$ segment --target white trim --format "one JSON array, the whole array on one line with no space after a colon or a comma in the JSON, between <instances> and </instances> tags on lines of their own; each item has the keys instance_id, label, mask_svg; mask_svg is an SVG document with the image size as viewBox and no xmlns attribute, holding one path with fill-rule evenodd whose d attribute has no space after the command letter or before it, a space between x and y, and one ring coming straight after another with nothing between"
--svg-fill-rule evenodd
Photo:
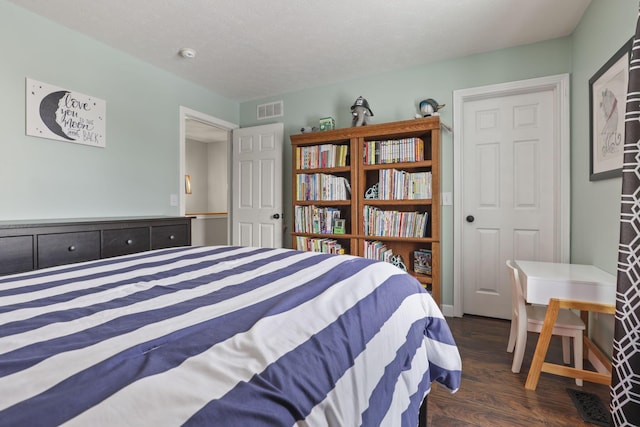
<instances>
[{"instance_id":1,"label":"white trim","mask_svg":"<svg viewBox=\"0 0 640 427\"><path fill-rule=\"evenodd\" d=\"M553 166L561 183L555 193L556 205L559 209L556 213L558 228L556 232L556 252L559 256L558 262L569 262L570 258L570 118L569 73L551 76L453 91L454 117L453 153L454 214L453 222L454 228L454 243L453 278L454 284L453 312L454 316L460 317L464 314L463 299L463 290L461 282L462 260L462 246L463 216L462 195L463 171L462 166L463 156L462 149L464 137L463 128L460 124L463 120L464 103L484 99L535 92L552 90L554 94L554 105L558 119L558 127L553 131L559 143L557 156L558 162Z\"/></svg>"},{"instance_id":2,"label":"white trim","mask_svg":"<svg viewBox=\"0 0 640 427\"><path fill-rule=\"evenodd\" d=\"M231 132L239 127L237 124L231 123L188 108L180 105L179 110L179 174L178 178L179 182L178 186L179 208L179 214L183 217L186 213L186 198L184 192L184 188L186 153L186 119L196 120ZM229 191L228 196L227 205L229 209L228 215L232 216L231 207L231 195ZM231 149L228 150L227 161L229 166L231 165ZM231 166L228 170L229 183L232 176ZM232 138L228 139L229 148L231 148ZM229 230L227 231L227 241L230 241Z\"/></svg>"},{"instance_id":3,"label":"white trim","mask_svg":"<svg viewBox=\"0 0 640 427\"><path fill-rule=\"evenodd\" d=\"M444 316L447 317L454 317L454 306L452 305L442 305L441 308L441 310Z\"/></svg>"}]
</instances>

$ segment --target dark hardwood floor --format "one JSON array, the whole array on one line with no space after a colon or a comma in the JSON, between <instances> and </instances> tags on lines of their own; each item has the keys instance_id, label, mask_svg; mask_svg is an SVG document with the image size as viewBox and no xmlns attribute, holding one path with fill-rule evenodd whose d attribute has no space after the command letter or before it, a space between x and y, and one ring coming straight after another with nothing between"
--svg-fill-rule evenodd
<instances>
[{"instance_id":1,"label":"dark hardwood floor","mask_svg":"<svg viewBox=\"0 0 640 427\"><path fill-rule=\"evenodd\" d=\"M610 399L608 386L585 382L583 387L578 387L573 379L542 373L536 391L525 390L524 386L539 334L529 333L521 372L517 375L511 372L512 354L506 351L510 321L471 316L461 318L447 318L462 357L462 383L457 393L451 394L442 386L434 385L428 399L428 427L467 426L555 426L593 426L583 421L566 390L570 388L593 393L599 396L607 407ZM553 336L546 361L562 364L562 347L560 338ZM591 365L585 360L585 367Z\"/></svg>"}]
</instances>

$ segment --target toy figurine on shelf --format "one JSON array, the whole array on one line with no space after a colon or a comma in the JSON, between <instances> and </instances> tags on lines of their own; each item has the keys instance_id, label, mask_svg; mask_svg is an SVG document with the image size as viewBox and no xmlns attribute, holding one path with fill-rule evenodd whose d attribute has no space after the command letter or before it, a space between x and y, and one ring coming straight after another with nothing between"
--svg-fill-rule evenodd
<instances>
[{"instance_id":1,"label":"toy figurine on shelf","mask_svg":"<svg viewBox=\"0 0 640 427\"><path fill-rule=\"evenodd\" d=\"M419 109L421 114L416 114L416 118L425 117L437 116L439 115L438 111L444 107L445 107L445 104L440 104L432 98L427 99L423 100L419 103Z\"/></svg>"},{"instance_id":2,"label":"toy figurine on shelf","mask_svg":"<svg viewBox=\"0 0 640 427\"><path fill-rule=\"evenodd\" d=\"M374 115L372 112L366 99L361 96L359 96L351 107L352 115L353 115L352 122L352 127L360 126L364 126L368 124L369 118Z\"/></svg>"}]
</instances>

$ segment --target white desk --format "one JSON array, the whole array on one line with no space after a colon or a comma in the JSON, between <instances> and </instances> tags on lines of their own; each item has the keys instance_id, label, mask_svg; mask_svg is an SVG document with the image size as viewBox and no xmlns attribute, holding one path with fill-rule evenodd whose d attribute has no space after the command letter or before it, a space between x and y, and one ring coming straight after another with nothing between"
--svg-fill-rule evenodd
<instances>
[{"instance_id":1,"label":"white desk","mask_svg":"<svg viewBox=\"0 0 640 427\"><path fill-rule=\"evenodd\" d=\"M528 303L548 305L550 298L573 300L615 305L616 289L616 277L592 265L571 264L516 260L517 264L523 274L523 292Z\"/></svg>"},{"instance_id":2,"label":"white desk","mask_svg":"<svg viewBox=\"0 0 640 427\"><path fill-rule=\"evenodd\" d=\"M589 311L615 314L616 277L592 265L567 264L557 263L526 261L515 261L522 273L523 289L527 302L548 305L545 321L537 344L536 349L525 387L531 390L535 390L541 372L545 372L605 384L610 384L610 374L602 374L544 362L555 322L560 308L567 308L580 310L584 313ZM588 337L585 337L585 347L587 351L592 351L601 359L605 358Z\"/></svg>"}]
</instances>

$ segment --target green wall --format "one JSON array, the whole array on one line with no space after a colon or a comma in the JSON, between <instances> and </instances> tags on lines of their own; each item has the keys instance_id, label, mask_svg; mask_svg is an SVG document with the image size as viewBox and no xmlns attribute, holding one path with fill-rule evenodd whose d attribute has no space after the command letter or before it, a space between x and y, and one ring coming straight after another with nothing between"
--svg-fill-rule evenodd
<instances>
[{"instance_id":1,"label":"green wall","mask_svg":"<svg viewBox=\"0 0 640 427\"><path fill-rule=\"evenodd\" d=\"M571 231L571 254L572 262L594 264L611 273L615 273L617 265L617 248L619 236L619 223L621 184L621 178L589 182L589 155L590 149L588 80L634 35L638 11L638 2L634 0L611 1L601 0L593 0L573 36L573 47L572 51L573 65L571 110L572 108L571 181L572 200Z\"/></svg>"},{"instance_id":2,"label":"green wall","mask_svg":"<svg viewBox=\"0 0 640 427\"><path fill-rule=\"evenodd\" d=\"M239 103L224 98L103 44L31 13L4 0L0 0L0 45L3 56L0 69L0 220L48 218L111 216L166 215L178 214L178 207L170 206L170 194L179 192L179 105L184 106L233 123L239 123ZM25 81L27 77L104 100L106 104L106 145L104 149L40 138L25 136Z\"/></svg>"},{"instance_id":3,"label":"green wall","mask_svg":"<svg viewBox=\"0 0 640 427\"><path fill-rule=\"evenodd\" d=\"M404 70L306 90L240 104L240 123L242 127L260 124L255 117L257 104L282 99L284 103L285 144L284 165L284 195L285 219L288 231L292 229L291 193L291 150L287 140L290 134L299 133L300 127L317 124L319 117L334 116L337 128L350 127L350 107L360 94L368 100L374 115L372 123L380 123L410 119L417 113L417 103L424 98L431 97L447 106L439 112L444 123L452 126L453 90L571 72L571 38L567 37L545 42L411 68ZM442 206L442 300L445 305L453 305L453 206ZM453 137L451 133L442 132L442 192L453 192ZM291 244L287 234L285 242Z\"/></svg>"},{"instance_id":4,"label":"green wall","mask_svg":"<svg viewBox=\"0 0 640 427\"><path fill-rule=\"evenodd\" d=\"M619 226L621 178L589 182L589 154L590 150L589 121L589 105L588 80L634 35L638 14L638 2L634 0L611 1L603 0L593 0L573 35L572 57L573 61L572 89L571 164L571 259L573 263L594 264L615 275L617 267L617 256L619 237ZM614 318L609 315L598 315L590 327L590 335L608 355L612 354Z\"/></svg>"},{"instance_id":5,"label":"green wall","mask_svg":"<svg viewBox=\"0 0 640 427\"><path fill-rule=\"evenodd\" d=\"M447 105L441 112L443 123L452 124L452 96L454 90L511 81L564 73L571 73L571 262L593 264L616 275L621 178L589 182L589 118L588 81L634 33L638 11L637 0L593 0L576 30L570 37L442 62L291 93L240 104L240 123L242 127L260 124L255 118L256 104L278 100L284 100L285 137L299 132L300 127L316 124L320 117L334 116L338 128L350 126L350 106L360 94L367 99L374 113L373 124L408 119L415 114L418 101L430 96ZM453 305L453 206L442 206L442 292L444 305ZM443 131L442 146L442 192L453 192L453 160L452 135ZM613 331L613 317L600 315L592 325L591 335L610 356ZM291 161L291 147L285 144L284 198L287 227L291 230Z\"/></svg>"}]
</instances>

